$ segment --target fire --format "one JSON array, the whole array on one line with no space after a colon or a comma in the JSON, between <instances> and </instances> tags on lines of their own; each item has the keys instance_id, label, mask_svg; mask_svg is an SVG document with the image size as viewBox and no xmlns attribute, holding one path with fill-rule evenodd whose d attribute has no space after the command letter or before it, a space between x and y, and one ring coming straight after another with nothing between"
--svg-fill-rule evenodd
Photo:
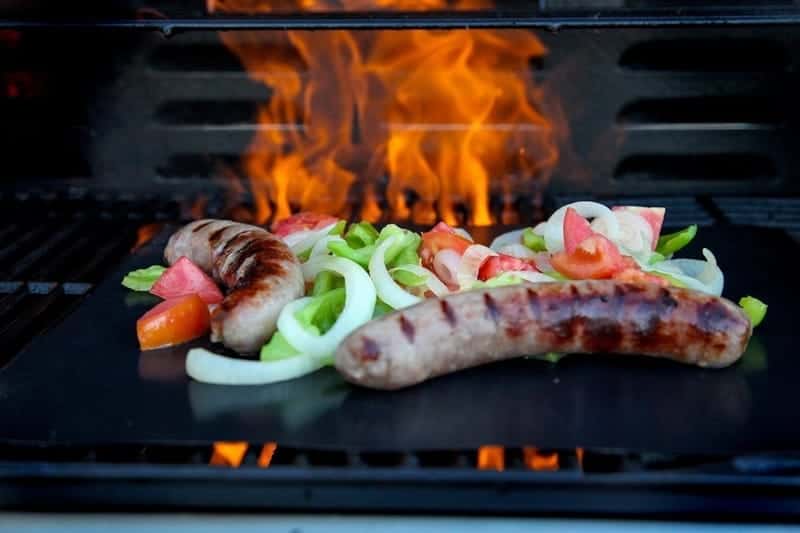
<instances>
[{"instance_id":1,"label":"fire","mask_svg":"<svg viewBox=\"0 0 800 533\"><path fill-rule=\"evenodd\" d=\"M532 85L530 61L545 54L543 44L528 30L479 30L292 31L284 32L222 31L222 41L238 56L251 77L272 89L269 101L261 106L257 118L260 125L243 159L243 168L250 181L258 222L285 217L297 210L311 210L342 216L356 216L375 221L383 217L388 206L389 218L431 224L438 216L452 224L488 225L495 222L489 203L494 196L509 206L514 199L508 190L534 195L558 160L554 127L538 109L543 94ZM337 5L346 10L371 9L475 9L485 4L484 0L373 0L351 0ZM287 5L261 0L208 0L208 11L244 14L264 13L285 8L324 11L335 5L321 0L303 0Z\"/></svg>"},{"instance_id":2,"label":"fire","mask_svg":"<svg viewBox=\"0 0 800 533\"><path fill-rule=\"evenodd\" d=\"M209 464L215 466L224 466L234 468L238 468L242 462L248 449L248 443L244 442L221 442L213 443L213 451L210 459Z\"/></svg>"},{"instance_id":3,"label":"fire","mask_svg":"<svg viewBox=\"0 0 800 533\"><path fill-rule=\"evenodd\" d=\"M162 225L158 223L150 223L140 226L137 230L137 238L131 251L136 251L149 242L161 229Z\"/></svg>"},{"instance_id":4,"label":"fire","mask_svg":"<svg viewBox=\"0 0 800 533\"><path fill-rule=\"evenodd\" d=\"M490 470L503 471L505 467L505 451L503 446L493 446L481 446L478 450L478 456L477 463L478 469L485 470Z\"/></svg>"},{"instance_id":5,"label":"fire","mask_svg":"<svg viewBox=\"0 0 800 533\"><path fill-rule=\"evenodd\" d=\"M555 471L559 470L559 456L557 452L546 454L540 452L536 447L523 447L523 460L526 466L530 469L538 471Z\"/></svg>"},{"instance_id":6,"label":"fire","mask_svg":"<svg viewBox=\"0 0 800 533\"><path fill-rule=\"evenodd\" d=\"M261 468L268 468L272 461L274 454L277 449L277 443L272 442L268 443L263 446L258 458L257 463Z\"/></svg>"}]
</instances>

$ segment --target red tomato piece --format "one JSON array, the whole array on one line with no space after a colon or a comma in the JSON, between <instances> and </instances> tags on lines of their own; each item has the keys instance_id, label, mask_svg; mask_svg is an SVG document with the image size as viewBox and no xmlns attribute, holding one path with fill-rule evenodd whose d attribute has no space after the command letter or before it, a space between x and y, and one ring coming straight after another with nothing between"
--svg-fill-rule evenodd
<instances>
[{"instance_id":1,"label":"red tomato piece","mask_svg":"<svg viewBox=\"0 0 800 533\"><path fill-rule=\"evenodd\" d=\"M151 293L165 299L169 299L192 294L198 294L203 301L208 304L215 304L223 301L223 294L212 279L196 265L185 256L180 258L163 273L150 290Z\"/></svg>"},{"instance_id":2,"label":"red tomato piece","mask_svg":"<svg viewBox=\"0 0 800 533\"><path fill-rule=\"evenodd\" d=\"M626 268L612 275L614 280L615 280L633 283L651 283L659 285L663 287L667 287L671 284L664 278L647 273L638 268Z\"/></svg>"},{"instance_id":3,"label":"red tomato piece","mask_svg":"<svg viewBox=\"0 0 800 533\"><path fill-rule=\"evenodd\" d=\"M434 256L441 250L448 249L452 250L461 255L473 243L466 239L456 234L449 226L441 222L429 231L421 235L422 241L419 252L423 265L428 268L432 268Z\"/></svg>"},{"instance_id":4,"label":"red tomato piece","mask_svg":"<svg viewBox=\"0 0 800 533\"><path fill-rule=\"evenodd\" d=\"M665 216L665 208L661 207L620 206L616 206L612 210L626 210L641 216L651 227L653 234L652 250L655 250L662 227Z\"/></svg>"},{"instance_id":5,"label":"red tomato piece","mask_svg":"<svg viewBox=\"0 0 800 533\"><path fill-rule=\"evenodd\" d=\"M551 258L551 264L556 271L571 279L608 279L625 266L625 261L616 246L602 235L595 234L580 243L573 253L561 252L554 254Z\"/></svg>"},{"instance_id":6,"label":"red tomato piece","mask_svg":"<svg viewBox=\"0 0 800 533\"><path fill-rule=\"evenodd\" d=\"M186 342L201 336L209 330L210 324L210 315L207 304L196 294L192 294L163 301L143 315L137 322L137 335L141 350L156 349Z\"/></svg>"},{"instance_id":7,"label":"red tomato piece","mask_svg":"<svg viewBox=\"0 0 800 533\"><path fill-rule=\"evenodd\" d=\"M563 223L563 230L565 250L569 254L573 253L580 243L581 243L594 234L587 219L578 214L572 207L567 208Z\"/></svg>"},{"instance_id":8,"label":"red tomato piece","mask_svg":"<svg viewBox=\"0 0 800 533\"><path fill-rule=\"evenodd\" d=\"M279 237L283 237L301 230L316 229L320 229L339 220L335 217L317 213L305 212L301 212L272 224L272 232Z\"/></svg>"},{"instance_id":9,"label":"red tomato piece","mask_svg":"<svg viewBox=\"0 0 800 533\"><path fill-rule=\"evenodd\" d=\"M487 258L485 262L481 266L478 273L478 279L482 281L495 277L505 272L515 272L524 271L539 272L532 260L525 260L504 254L501 254Z\"/></svg>"}]
</instances>

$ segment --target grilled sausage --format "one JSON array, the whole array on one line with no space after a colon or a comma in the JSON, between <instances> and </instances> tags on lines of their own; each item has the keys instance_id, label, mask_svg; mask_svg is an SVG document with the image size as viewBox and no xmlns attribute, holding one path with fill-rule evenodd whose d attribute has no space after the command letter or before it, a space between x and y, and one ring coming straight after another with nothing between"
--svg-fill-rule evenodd
<instances>
[{"instance_id":1,"label":"grilled sausage","mask_svg":"<svg viewBox=\"0 0 800 533\"><path fill-rule=\"evenodd\" d=\"M279 238L259 227L222 220L198 220L187 225L172 235L165 250L165 258L170 265L185 255L229 290L223 301L212 313L212 341L221 342L239 353L251 353L257 351L275 331L278 315L287 303L303 295L304 283L298 259Z\"/></svg>"},{"instance_id":2,"label":"grilled sausage","mask_svg":"<svg viewBox=\"0 0 800 533\"><path fill-rule=\"evenodd\" d=\"M522 285L464 292L439 299L428 299L412 307L385 315L362 326L345 339L335 354L335 366L348 381L376 389L396 389L416 384L433 377L471 367L520 355L561 352L641 354L709 367L724 367L736 361L744 351L752 331L751 323L741 309L728 300L684 289L660 287L654 284L635 284L610 281L578 281L574 282Z\"/></svg>"}]
</instances>

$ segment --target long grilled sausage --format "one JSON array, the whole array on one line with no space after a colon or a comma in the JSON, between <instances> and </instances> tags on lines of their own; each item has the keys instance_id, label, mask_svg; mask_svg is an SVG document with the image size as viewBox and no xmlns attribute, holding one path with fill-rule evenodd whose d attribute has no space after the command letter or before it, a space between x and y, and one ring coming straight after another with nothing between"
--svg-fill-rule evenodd
<instances>
[{"instance_id":1,"label":"long grilled sausage","mask_svg":"<svg viewBox=\"0 0 800 533\"><path fill-rule=\"evenodd\" d=\"M416 384L433 377L471 367L520 355L562 352L641 354L709 367L724 367L736 361L744 351L751 334L751 323L741 309L728 300L680 288L663 288L653 284L634 284L611 281L579 281L575 282L522 285L465 292L438 299L429 299L412 307L385 315L362 326L345 339L335 354L335 366L348 381L376 389L396 389Z\"/></svg>"},{"instance_id":2,"label":"long grilled sausage","mask_svg":"<svg viewBox=\"0 0 800 533\"><path fill-rule=\"evenodd\" d=\"M187 225L172 235L165 250L165 258L170 265L185 255L230 291L212 314L212 341L220 342L240 353L256 352L274 332L279 313L287 303L303 295L304 283L298 260L279 238L259 227L222 220L198 220Z\"/></svg>"}]
</instances>

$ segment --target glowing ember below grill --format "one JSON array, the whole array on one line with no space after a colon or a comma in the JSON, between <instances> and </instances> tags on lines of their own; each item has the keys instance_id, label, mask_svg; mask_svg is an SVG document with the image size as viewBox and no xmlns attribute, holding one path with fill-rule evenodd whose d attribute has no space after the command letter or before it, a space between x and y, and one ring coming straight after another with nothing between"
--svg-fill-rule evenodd
<instances>
[{"instance_id":1,"label":"glowing ember below grill","mask_svg":"<svg viewBox=\"0 0 800 533\"><path fill-rule=\"evenodd\" d=\"M540 111L543 93L532 84L530 60L544 56L545 48L531 32L524 30L381 31L292 31L270 35L271 47L264 32L222 32L221 39L238 56L250 76L271 88L270 100L259 108L259 127L245 155L242 166L251 184L258 223L285 217L295 210L309 210L376 221L389 210L388 218L430 224L440 217L452 224L488 225L495 222L489 207L491 195L502 200L504 217L519 194L536 197L557 161L556 128ZM265 1L227 0L209 3L209 11L249 14L272 11ZM472 0L463 0L447 6L453 9L476 7ZM322 3L312 1L297 8L324 10ZM380 8L405 8L385 1ZM356 212L352 209L354 195L358 196ZM441 8L445 0L430 0Z\"/></svg>"}]
</instances>

